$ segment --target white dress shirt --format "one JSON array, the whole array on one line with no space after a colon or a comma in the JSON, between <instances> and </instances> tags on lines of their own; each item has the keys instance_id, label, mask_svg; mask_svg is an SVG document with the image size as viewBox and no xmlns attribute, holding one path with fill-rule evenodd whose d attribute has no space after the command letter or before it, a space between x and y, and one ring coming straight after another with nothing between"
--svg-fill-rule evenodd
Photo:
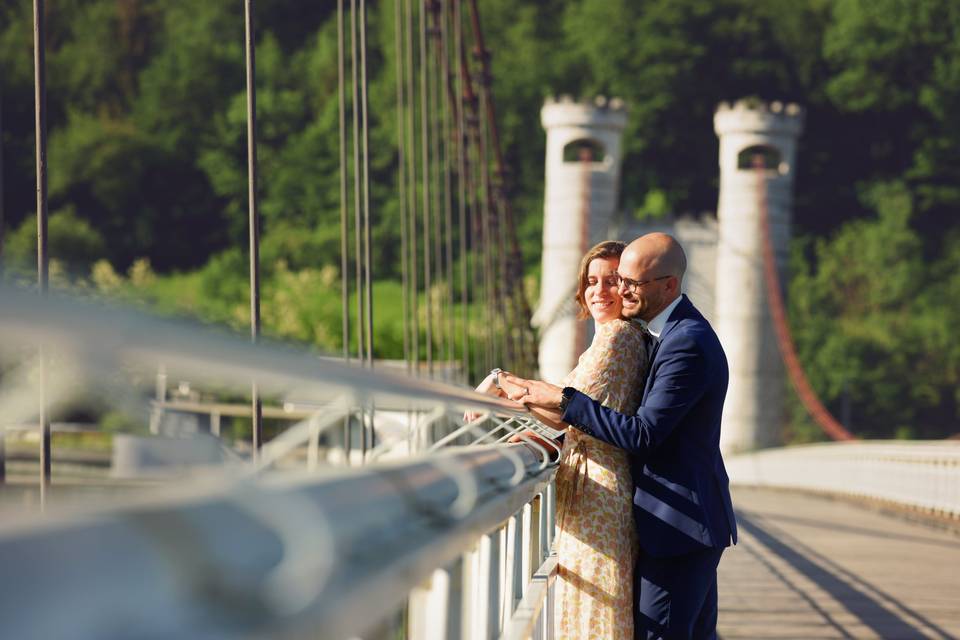
<instances>
[{"instance_id":1,"label":"white dress shirt","mask_svg":"<svg viewBox=\"0 0 960 640\"><path fill-rule=\"evenodd\" d=\"M646 324L649 332L658 344L666 323L675 307L680 303L682 296L679 296L673 301L656 316Z\"/></svg>"}]
</instances>

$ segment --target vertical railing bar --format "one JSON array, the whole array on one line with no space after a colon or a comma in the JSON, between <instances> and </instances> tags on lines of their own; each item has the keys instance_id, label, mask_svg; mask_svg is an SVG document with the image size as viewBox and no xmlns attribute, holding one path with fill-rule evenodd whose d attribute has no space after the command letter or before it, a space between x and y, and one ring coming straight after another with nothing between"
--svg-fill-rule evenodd
<instances>
[{"instance_id":1,"label":"vertical railing bar","mask_svg":"<svg viewBox=\"0 0 960 640\"><path fill-rule=\"evenodd\" d=\"M464 570L463 556L461 556L447 569L448 579L446 628L444 632L446 638L453 640L459 640L462 636L465 609Z\"/></svg>"},{"instance_id":2,"label":"vertical railing bar","mask_svg":"<svg viewBox=\"0 0 960 640\"><path fill-rule=\"evenodd\" d=\"M248 185L250 298L251 338L254 345L259 341L260 329L259 242L259 220L257 202L256 106L254 25L253 20L253 0L245 0L245 50L246 54ZM251 387L253 456L256 460L262 445L262 404L257 383L255 380Z\"/></svg>"},{"instance_id":3,"label":"vertical railing bar","mask_svg":"<svg viewBox=\"0 0 960 640\"><path fill-rule=\"evenodd\" d=\"M38 288L41 296L47 296L49 283L49 273L47 203L47 125L45 47L45 0L33 0L34 43L35 125L36 159L37 246ZM47 495L51 480L51 435L46 393L47 371L46 353L42 343L39 348L39 418L40 440L40 507L45 508Z\"/></svg>"}]
</instances>

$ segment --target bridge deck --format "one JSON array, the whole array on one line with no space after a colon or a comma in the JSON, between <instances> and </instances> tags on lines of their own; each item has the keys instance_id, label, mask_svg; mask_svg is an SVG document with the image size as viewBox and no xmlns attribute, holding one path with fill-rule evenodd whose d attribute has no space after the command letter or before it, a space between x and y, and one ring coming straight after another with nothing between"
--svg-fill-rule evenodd
<instances>
[{"instance_id":1,"label":"bridge deck","mask_svg":"<svg viewBox=\"0 0 960 640\"><path fill-rule=\"evenodd\" d=\"M724 553L719 572L720 604L719 632L724 640L743 638L960 638L960 534L879 512L854 503L789 492L738 488L734 496L740 523L741 543Z\"/></svg>"}]
</instances>

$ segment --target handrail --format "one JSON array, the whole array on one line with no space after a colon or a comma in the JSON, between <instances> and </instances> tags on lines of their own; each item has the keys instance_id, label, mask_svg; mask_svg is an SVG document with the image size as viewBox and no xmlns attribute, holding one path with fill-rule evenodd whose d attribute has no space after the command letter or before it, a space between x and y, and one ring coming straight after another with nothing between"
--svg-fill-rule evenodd
<instances>
[{"instance_id":1,"label":"handrail","mask_svg":"<svg viewBox=\"0 0 960 640\"><path fill-rule=\"evenodd\" d=\"M253 346L245 337L184 321L153 317L140 311L56 295L43 299L28 291L0 286L0 348L42 342L57 363L48 379L48 398L66 399L99 383L111 401L148 405L142 393L114 374L119 370L153 374L161 364L167 376L244 392L255 379L262 393L288 397L291 389L315 410L266 445L257 463L219 467L207 482L197 476L145 502L93 513L58 513L49 521L30 513L0 526L0 562L6 569L0 588L0 637L46 637L229 636L311 634L322 628L324 637L353 637L398 609L421 580L470 557L478 591L468 598L473 604L459 612L467 631L475 621L495 638L514 617L521 584L531 599L533 574L548 553L553 535L552 468L541 445L482 444L492 433L519 428L542 429L522 405L449 384L357 367L305 353L293 346L265 341ZM369 420L371 406L387 407L389 421L406 412L411 439L383 443L362 458L367 466L318 468L320 434L347 419ZM35 417L29 362L3 380L0 413L16 422ZM292 475L277 464L287 456L297 457L305 444L308 474ZM483 412L485 418L462 427L463 410ZM441 432L424 434L432 420L443 423ZM57 602L56 609L39 611L42 602ZM394 453L408 456L399 461L381 462ZM434 440L441 445L425 452Z\"/></svg>"},{"instance_id":2,"label":"handrail","mask_svg":"<svg viewBox=\"0 0 960 640\"><path fill-rule=\"evenodd\" d=\"M169 375L246 388L252 378L256 378L263 393L282 394L295 387L304 399L327 400L334 394L349 389L375 402L401 409L425 409L444 403L459 410L478 409L513 415L529 415L523 406L508 400L480 394L470 389L390 371L372 370L305 353L302 348L266 339L255 345L237 334L180 319L159 318L140 311L58 295L41 298L32 292L9 286L0 286L0 341L11 346L41 341L63 351L77 354L85 367L98 367L116 371L121 364L153 367L163 361Z\"/></svg>"},{"instance_id":3,"label":"handrail","mask_svg":"<svg viewBox=\"0 0 960 640\"><path fill-rule=\"evenodd\" d=\"M326 477L276 476L237 483L218 481L183 495L76 519L27 523L0 534L0 563L5 569L0 588L0 636L21 638L226 637L323 631L323 638L351 637L366 631L400 606L410 591L436 568L449 565L541 492L552 477L552 469L539 472L540 460L522 445L512 445L527 469L525 480L513 488L504 480L512 474L512 464L493 447L459 449L433 454L470 472L479 487L476 505L459 519L450 513L457 496L456 483L424 457L390 465L373 465ZM41 602L57 603L42 616L36 615Z\"/></svg>"},{"instance_id":4,"label":"handrail","mask_svg":"<svg viewBox=\"0 0 960 640\"><path fill-rule=\"evenodd\" d=\"M865 441L812 444L764 450L727 457L726 464L732 483L736 484L797 489L876 500L960 520L960 441L942 440L938 441Z\"/></svg>"}]
</instances>

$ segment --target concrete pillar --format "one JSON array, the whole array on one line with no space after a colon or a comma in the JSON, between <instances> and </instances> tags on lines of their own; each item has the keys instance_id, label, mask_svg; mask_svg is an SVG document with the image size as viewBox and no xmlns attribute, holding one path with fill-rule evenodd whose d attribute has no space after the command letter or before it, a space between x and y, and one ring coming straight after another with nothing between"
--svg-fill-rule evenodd
<instances>
[{"instance_id":1,"label":"concrete pillar","mask_svg":"<svg viewBox=\"0 0 960 640\"><path fill-rule=\"evenodd\" d=\"M580 353L589 343L590 333L585 323L577 321L574 301L579 263L587 249L607 237L610 222L617 203L621 160L621 140L626 121L626 112L620 99L597 98L593 103L578 102L566 96L558 100L548 99L541 111L541 122L547 132L542 267L540 300L533 321L540 331L539 360L540 378L556 383L575 366Z\"/></svg>"},{"instance_id":2,"label":"concrete pillar","mask_svg":"<svg viewBox=\"0 0 960 640\"><path fill-rule=\"evenodd\" d=\"M776 262L783 283L789 248L793 185L797 140L803 127L803 111L798 105L739 101L733 105L722 103L717 109L714 119L715 130L720 140L720 179L715 311L715 327L727 355L730 371L730 383L724 407L721 446L724 452L736 452L771 446L779 443L783 420L784 371L767 303L763 270L761 214L761 198L764 185ZM757 153L763 156L762 176L753 165Z\"/></svg>"}]
</instances>

